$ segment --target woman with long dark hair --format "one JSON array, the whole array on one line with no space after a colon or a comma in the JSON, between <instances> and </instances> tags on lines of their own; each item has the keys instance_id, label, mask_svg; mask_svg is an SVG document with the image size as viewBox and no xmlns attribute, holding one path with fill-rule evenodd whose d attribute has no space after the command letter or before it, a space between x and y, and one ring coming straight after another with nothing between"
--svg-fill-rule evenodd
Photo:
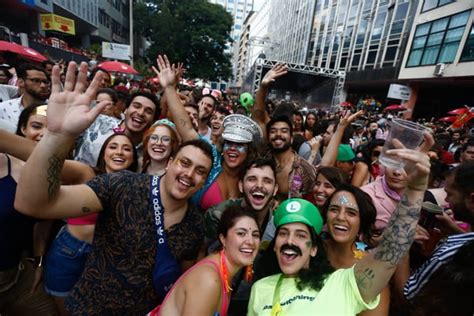
<instances>
[{"instance_id":1,"label":"woman with long dark hair","mask_svg":"<svg viewBox=\"0 0 474 316\"><path fill-rule=\"evenodd\" d=\"M329 261L334 268L339 269L346 269L351 267L359 260L365 256L368 244L372 244L373 230L375 224L376 214L376 210L369 195L358 188L348 184L341 184L334 192L326 202L323 210L323 214L326 224L327 232L324 236L324 242ZM390 302L390 293L388 285L382 292L380 304L373 310L368 310L358 314L363 316L374 315L388 315Z\"/></svg>"}]
</instances>

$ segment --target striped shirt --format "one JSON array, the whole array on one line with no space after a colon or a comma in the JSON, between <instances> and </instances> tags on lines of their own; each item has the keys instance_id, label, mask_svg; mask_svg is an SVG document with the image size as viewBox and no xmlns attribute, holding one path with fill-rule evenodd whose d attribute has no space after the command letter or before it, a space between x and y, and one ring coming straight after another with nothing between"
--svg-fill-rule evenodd
<instances>
[{"instance_id":1,"label":"striped shirt","mask_svg":"<svg viewBox=\"0 0 474 316\"><path fill-rule=\"evenodd\" d=\"M450 236L447 240L438 246L428 261L427 261L411 275L404 287L404 296L408 299L412 299L429 280L431 276L437 269L451 260L451 259L464 244L470 241L474 240L474 232L467 233Z\"/></svg>"}]
</instances>

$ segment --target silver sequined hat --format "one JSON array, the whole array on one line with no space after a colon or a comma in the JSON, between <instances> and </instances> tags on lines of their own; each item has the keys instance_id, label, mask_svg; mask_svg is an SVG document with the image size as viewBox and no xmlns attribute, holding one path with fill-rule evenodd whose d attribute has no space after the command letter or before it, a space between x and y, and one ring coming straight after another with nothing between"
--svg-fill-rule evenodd
<instances>
[{"instance_id":1,"label":"silver sequined hat","mask_svg":"<svg viewBox=\"0 0 474 316\"><path fill-rule=\"evenodd\" d=\"M237 143L247 143L259 141L263 137L263 133L257 123L248 117L240 114L232 114L225 117L223 123L223 128L224 128L222 136L224 140L225 140Z\"/></svg>"}]
</instances>

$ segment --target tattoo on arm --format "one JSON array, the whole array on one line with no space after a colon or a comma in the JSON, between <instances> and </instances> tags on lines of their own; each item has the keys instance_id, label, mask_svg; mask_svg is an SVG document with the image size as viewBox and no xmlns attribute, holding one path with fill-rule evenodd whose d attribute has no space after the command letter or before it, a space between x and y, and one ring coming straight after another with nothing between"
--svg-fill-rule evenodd
<instances>
[{"instance_id":1,"label":"tattoo on arm","mask_svg":"<svg viewBox=\"0 0 474 316\"><path fill-rule=\"evenodd\" d=\"M354 273L356 281L356 282L360 288L363 288L368 289L372 287L373 280L375 276L375 274L373 270L369 268L358 269L356 265L356 267Z\"/></svg>"},{"instance_id":2,"label":"tattoo on arm","mask_svg":"<svg viewBox=\"0 0 474 316\"><path fill-rule=\"evenodd\" d=\"M61 171L64 161L60 156L54 155L48 159L49 164L47 172L48 190L48 200L51 201L55 198L59 190L60 186L60 179Z\"/></svg>"},{"instance_id":3,"label":"tattoo on arm","mask_svg":"<svg viewBox=\"0 0 474 316\"><path fill-rule=\"evenodd\" d=\"M182 127L185 127L187 125L187 121L185 119L181 119L179 120Z\"/></svg>"},{"instance_id":4,"label":"tattoo on arm","mask_svg":"<svg viewBox=\"0 0 474 316\"><path fill-rule=\"evenodd\" d=\"M419 211L421 207L421 198L414 203L409 202L407 196L403 196L394 213L391 218L389 223L383 235L382 241L375 251L373 259L388 263L394 267L401 260L412 244L415 236L416 226L419 216Z\"/></svg>"},{"instance_id":5,"label":"tattoo on arm","mask_svg":"<svg viewBox=\"0 0 474 316\"><path fill-rule=\"evenodd\" d=\"M91 212L91 209L87 207L84 206L82 209L82 213L86 214Z\"/></svg>"}]
</instances>

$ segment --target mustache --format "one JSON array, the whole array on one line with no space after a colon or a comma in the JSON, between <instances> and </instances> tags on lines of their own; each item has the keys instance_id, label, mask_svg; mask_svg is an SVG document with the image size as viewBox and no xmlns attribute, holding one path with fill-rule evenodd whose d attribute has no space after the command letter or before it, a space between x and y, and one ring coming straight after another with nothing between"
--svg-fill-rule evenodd
<instances>
[{"instance_id":1,"label":"mustache","mask_svg":"<svg viewBox=\"0 0 474 316\"><path fill-rule=\"evenodd\" d=\"M178 180L182 179L186 181L187 182L189 182L191 187L195 187L196 186L194 182L191 178L184 176L178 176L177 178Z\"/></svg>"},{"instance_id":2,"label":"mustache","mask_svg":"<svg viewBox=\"0 0 474 316\"><path fill-rule=\"evenodd\" d=\"M295 252L300 256L302 255L302 252L300 248L294 245L292 245L286 244L282 246L280 252L282 252L286 250L291 250Z\"/></svg>"},{"instance_id":3,"label":"mustache","mask_svg":"<svg viewBox=\"0 0 474 316\"><path fill-rule=\"evenodd\" d=\"M271 138L271 141L278 140L286 141L287 139L283 137L279 136L274 136L276 137Z\"/></svg>"},{"instance_id":4,"label":"mustache","mask_svg":"<svg viewBox=\"0 0 474 316\"><path fill-rule=\"evenodd\" d=\"M259 193L261 193L265 195L265 196L269 193L264 189L260 188L256 188L252 190L251 189L250 194Z\"/></svg>"}]
</instances>

